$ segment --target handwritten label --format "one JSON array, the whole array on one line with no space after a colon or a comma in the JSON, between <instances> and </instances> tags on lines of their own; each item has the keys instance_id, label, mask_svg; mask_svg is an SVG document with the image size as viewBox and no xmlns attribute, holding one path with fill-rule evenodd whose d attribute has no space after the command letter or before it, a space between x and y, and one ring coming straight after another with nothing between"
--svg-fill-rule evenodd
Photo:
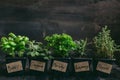
<instances>
[{"instance_id":1,"label":"handwritten label","mask_svg":"<svg viewBox=\"0 0 120 80\"><path fill-rule=\"evenodd\" d=\"M18 71L22 71L23 70L22 63L21 61L17 61L15 62L14 62L6 64L7 69L8 73L17 72Z\"/></svg>"},{"instance_id":2,"label":"handwritten label","mask_svg":"<svg viewBox=\"0 0 120 80\"><path fill-rule=\"evenodd\" d=\"M85 62L80 62L74 63L75 72L76 72L89 71L90 69L89 70L89 65L88 61L83 61Z\"/></svg>"},{"instance_id":3,"label":"handwritten label","mask_svg":"<svg viewBox=\"0 0 120 80\"><path fill-rule=\"evenodd\" d=\"M31 62L30 69L33 70L40 71L44 72L45 66L45 62L38 61L32 60Z\"/></svg>"},{"instance_id":4,"label":"handwritten label","mask_svg":"<svg viewBox=\"0 0 120 80\"><path fill-rule=\"evenodd\" d=\"M110 74L112 69L112 65L107 63L102 62L98 62L97 67L96 71L97 70L108 74Z\"/></svg>"},{"instance_id":5,"label":"handwritten label","mask_svg":"<svg viewBox=\"0 0 120 80\"><path fill-rule=\"evenodd\" d=\"M58 70L56 71L66 72L68 63L55 60L54 59L52 66L52 70Z\"/></svg>"}]
</instances>

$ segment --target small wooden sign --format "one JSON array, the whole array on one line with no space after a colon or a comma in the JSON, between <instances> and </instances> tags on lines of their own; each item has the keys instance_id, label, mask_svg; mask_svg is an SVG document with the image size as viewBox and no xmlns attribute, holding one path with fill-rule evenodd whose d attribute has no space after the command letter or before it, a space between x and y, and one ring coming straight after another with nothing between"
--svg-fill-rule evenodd
<instances>
[{"instance_id":1,"label":"small wooden sign","mask_svg":"<svg viewBox=\"0 0 120 80\"><path fill-rule=\"evenodd\" d=\"M54 60L52 66L52 70L61 71L62 72L66 72L68 63L60 61Z\"/></svg>"},{"instance_id":2,"label":"small wooden sign","mask_svg":"<svg viewBox=\"0 0 120 80\"><path fill-rule=\"evenodd\" d=\"M45 62L38 61L34 60L31 60L31 62L30 69L33 70L40 71L44 72L45 66Z\"/></svg>"},{"instance_id":3,"label":"small wooden sign","mask_svg":"<svg viewBox=\"0 0 120 80\"><path fill-rule=\"evenodd\" d=\"M17 72L18 71L22 71L23 70L22 63L21 61L15 61L17 62L13 62L6 64L7 69L8 73Z\"/></svg>"},{"instance_id":4,"label":"small wooden sign","mask_svg":"<svg viewBox=\"0 0 120 80\"><path fill-rule=\"evenodd\" d=\"M98 62L96 70L109 74L110 74L112 69L112 65L107 63L102 62Z\"/></svg>"},{"instance_id":5,"label":"small wooden sign","mask_svg":"<svg viewBox=\"0 0 120 80\"><path fill-rule=\"evenodd\" d=\"M84 62L80 62L74 63L75 72L80 72L87 71L91 70L89 69L89 65L88 61L82 61Z\"/></svg>"}]
</instances>

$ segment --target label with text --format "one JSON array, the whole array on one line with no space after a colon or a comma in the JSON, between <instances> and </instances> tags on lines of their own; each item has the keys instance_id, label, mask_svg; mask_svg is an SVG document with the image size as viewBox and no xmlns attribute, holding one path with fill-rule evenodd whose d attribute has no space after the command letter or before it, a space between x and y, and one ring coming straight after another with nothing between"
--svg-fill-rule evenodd
<instances>
[{"instance_id":1,"label":"label with text","mask_svg":"<svg viewBox=\"0 0 120 80\"><path fill-rule=\"evenodd\" d=\"M45 62L38 61L34 60L31 61L30 69L33 70L40 71L44 72L45 66Z\"/></svg>"},{"instance_id":2,"label":"label with text","mask_svg":"<svg viewBox=\"0 0 120 80\"><path fill-rule=\"evenodd\" d=\"M23 70L22 63L21 61L15 61L17 62L13 62L6 64L7 69L8 73L17 72L18 71L22 71Z\"/></svg>"},{"instance_id":3,"label":"label with text","mask_svg":"<svg viewBox=\"0 0 120 80\"><path fill-rule=\"evenodd\" d=\"M91 70L89 69L89 65L88 61L82 61L84 62L80 62L74 63L75 72L80 72L87 71Z\"/></svg>"},{"instance_id":4,"label":"label with text","mask_svg":"<svg viewBox=\"0 0 120 80\"><path fill-rule=\"evenodd\" d=\"M109 74L110 74L112 69L112 65L107 63L102 62L98 62L96 70Z\"/></svg>"},{"instance_id":5,"label":"label with text","mask_svg":"<svg viewBox=\"0 0 120 80\"><path fill-rule=\"evenodd\" d=\"M52 70L61 71L62 72L66 72L68 63L60 61L54 60L52 66Z\"/></svg>"}]
</instances>

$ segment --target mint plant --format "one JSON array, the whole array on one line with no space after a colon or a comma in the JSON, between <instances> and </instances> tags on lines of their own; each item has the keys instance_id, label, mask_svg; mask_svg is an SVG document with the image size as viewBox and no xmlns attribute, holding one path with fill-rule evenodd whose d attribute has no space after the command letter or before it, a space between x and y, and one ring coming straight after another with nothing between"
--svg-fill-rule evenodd
<instances>
[{"instance_id":1,"label":"mint plant","mask_svg":"<svg viewBox=\"0 0 120 80\"><path fill-rule=\"evenodd\" d=\"M53 57L49 54L52 53L44 46L42 42L30 41L29 42L27 49L27 56L33 57L37 57L42 58L47 60L52 58Z\"/></svg>"}]
</instances>

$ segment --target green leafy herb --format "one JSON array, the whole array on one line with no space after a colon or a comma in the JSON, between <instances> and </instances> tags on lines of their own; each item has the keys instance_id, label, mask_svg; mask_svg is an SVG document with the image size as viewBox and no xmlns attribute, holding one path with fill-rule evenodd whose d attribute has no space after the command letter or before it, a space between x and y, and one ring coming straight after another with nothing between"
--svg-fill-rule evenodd
<instances>
[{"instance_id":1,"label":"green leafy herb","mask_svg":"<svg viewBox=\"0 0 120 80\"><path fill-rule=\"evenodd\" d=\"M40 57L44 59L48 59L47 60L52 58L52 56L50 54L51 52L47 50L45 46L44 46L42 42L30 41L28 45L27 51L27 55L33 57Z\"/></svg>"},{"instance_id":2,"label":"green leafy herb","mask_svg":"<svg viewBox=\"0 0 120 80\"><path fill-rule=\"evenodd\" d=\"M56 57L69 57L69 52L74 49L76 45L71 36L67 34L63 33L64 34L54 34L50 36L46 36L45 39L46 42L47 40L47 45L48 49L50 49L52 53L53 56Z\"/></svg>"},{"instance_id":3,"label":"green leafy herb","mask_svg":"<svg viewBox=\"0 0 120 80\"><path fill-rule=\"evenodd\" d=\"M96 36L95 36L93 40L95 49L96 51L95 55L97 56L95 57L104 58L113 58L114 56L114 52L119 50L119 46L115 44L115 41L111 38L110 33L110 29L109 31L106 25L105 27L103 27L101 32L98 32L100 33Z\"/></svg>"},{"instance_id":4,"label":"green leafy herb","mask_svg":"<svg viewBox=\"0 0 120 80\"><path fill-rule=\"evenodd\" d=\"M76 45L76 47L74 51L73 52L73 56L78 57L86 56L86 54L87 48L86 50L87 44L87 39L83 40L84 39L78 41L78 40L75 41Z\"/></svg>"},{"instance_id":5,"label":"green leafy herb","mask_svg":"<svg viewBox=\"0 0 120 80\"><path fill-rule=\"evenodd\" d=\"M9 33L7 37L4 37L4 35L1 39L0 45L3 52L4 51L6 53L8 53L6 54L14 57L17 56L21 57L22 55L23 57L26 47L27 42L28 44L29 38L25 36L22 36L18 35L18 36L13 33Z\"/></svg>"}]
</instances>

